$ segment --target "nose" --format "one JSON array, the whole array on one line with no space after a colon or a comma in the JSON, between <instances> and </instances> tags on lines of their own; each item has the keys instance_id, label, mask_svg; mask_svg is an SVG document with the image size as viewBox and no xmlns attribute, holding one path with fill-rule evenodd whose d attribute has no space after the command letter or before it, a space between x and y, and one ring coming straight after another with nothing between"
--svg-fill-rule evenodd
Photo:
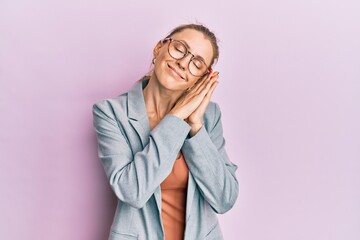
<instances>
[{"instance_id":1,"label":"nose","mask_svg":"<svg viewBox=\"0 0 360 240\"><path fill-rule=\"evenodd\" d=\"M191 61L192 57L193 57L192 54L188 54L183 58L176 61L176 62L178 66L181 70L186 70L188 66L190 61Z\"/></svg>"}]
</instances>

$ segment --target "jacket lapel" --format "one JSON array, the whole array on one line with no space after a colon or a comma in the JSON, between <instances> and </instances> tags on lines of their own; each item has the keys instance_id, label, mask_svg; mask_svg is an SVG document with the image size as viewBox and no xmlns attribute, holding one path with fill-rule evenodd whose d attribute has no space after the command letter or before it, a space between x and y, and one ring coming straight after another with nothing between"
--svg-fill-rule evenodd
<instances>
[{"instance_id":1,"label":"jacket lapel","mask_svg":"<svg viewBox=\"0 0 360 240\"><path fill-rule=\"evenodd\" d=\"M128 116L130 124L132 125L138 134L142 144L143 149L148 142L148 138L150 131L150 126L147 114L146 107L143 94L143 89L146 85L148 81L144 82L137 82L128 93Z\"/></svg>"},{"instance_id":2,"label":"jacket lapel","mask_svg":"<svg viewBox=\"0 0 360 240\"><path fill-rule=\"evenodd\" d=\"M135 130L139 136L142 145L142 149L148 144L149 140L150 129L150 125L147 114L146 107L143 94L143 89L148 84L148 80L143 79L143 81L137 82L128 93L128 115L129 121L132 126ZM188 184L187 194L186 209L186 221L189 219L195 191L196 185L195 181L190 172L189 171ZM159 212L161 214L161 191L160 186L155 190L154 195Z\"/></svg>"},{"instance_id":3,"label":"jacket lapel","mask_svg":"<svg viewBox=\"0 0 360 240\"><path fill-rule=\"evenodd\" d=\"M137 133L141 141L142 146L141 150L148 144L149 140L149 135L151 130L149 120L147 114L146 107L143 94L143 90L147 84L149 80L142 79L142 81L138 82L132 87L128 93L128 117L130 123ZM160 186L155 190L154 194L159 213L161 213L161 193Z\"/></svg>"}]
</instances>

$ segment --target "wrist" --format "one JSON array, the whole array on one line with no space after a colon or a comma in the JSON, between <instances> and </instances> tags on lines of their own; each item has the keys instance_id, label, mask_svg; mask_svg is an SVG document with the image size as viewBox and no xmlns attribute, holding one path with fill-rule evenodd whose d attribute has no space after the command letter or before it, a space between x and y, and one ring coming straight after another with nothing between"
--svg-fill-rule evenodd
<instances>
[{"instance_id":1,"label":"wrist","mask_svg":"<svg viewBox=\"0 0 360 240\"><path fill-rule=\"evenodd\" d=\"M197 123L199 124L190 124L191 127L190 134L191 137L195 135L202 127L204 125L201 123Z\"/></svg>"},{"instance_id":2,"label":"wrist","mask_svg":"<svg viewBox=\"0 0 360 240\"><path fill-rule=\"evenodd\" d=\"M174 116L175 116L181 119L183 119L180 115L171 111L167 113Z\"/></svg>"}]
</instances>

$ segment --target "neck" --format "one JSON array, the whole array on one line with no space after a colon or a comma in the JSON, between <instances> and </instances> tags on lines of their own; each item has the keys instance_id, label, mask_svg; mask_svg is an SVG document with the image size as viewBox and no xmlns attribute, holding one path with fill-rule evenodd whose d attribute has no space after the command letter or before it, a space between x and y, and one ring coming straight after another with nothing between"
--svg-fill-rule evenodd
<instances>
[{"instance_id":1,"label":"neck","mask_svg":"<svg viewBox=\"0 0 360 240\"><path fill-rule=\"evenodd\" d=\"M176 91L167 89L159 83L158 79L153 74L150 78L147 85L143 91L144 99L148 115L149 118L157 120L161 120L172 108L178 99L182 95L182 91Z\"/></svg>"}]
</instances>

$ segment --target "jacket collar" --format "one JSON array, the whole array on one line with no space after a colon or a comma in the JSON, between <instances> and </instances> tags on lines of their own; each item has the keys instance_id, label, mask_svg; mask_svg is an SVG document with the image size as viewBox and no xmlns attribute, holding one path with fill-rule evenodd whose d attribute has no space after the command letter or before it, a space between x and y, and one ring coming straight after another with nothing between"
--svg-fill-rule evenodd
<instances>
[{"instance_id":1,"label":"jacket collar","mask_svg":"<svg viewBox=\"0 0 360 240\"><path fill-rule=\"evenodd\" d=\"M128 95L128 117L133 120L138 121L136 120L141 120L146 117L147 117L146 107L144 99L143 90L149 82L149 78L145 76L141 79L129 90Z\"/></svg>"}]
</instances>

